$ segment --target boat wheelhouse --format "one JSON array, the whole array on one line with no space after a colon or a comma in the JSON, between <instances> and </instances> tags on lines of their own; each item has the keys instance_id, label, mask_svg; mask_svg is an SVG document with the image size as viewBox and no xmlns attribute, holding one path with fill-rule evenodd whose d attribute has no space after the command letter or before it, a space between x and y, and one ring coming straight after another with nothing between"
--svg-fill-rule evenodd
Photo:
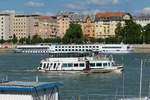
<instances>
[{"instance_id":1,"label":"boat wheelhouse","mask_svg":"<svg viewBox=\"0 0 150 100\"><path fill-rule=\"evenodd\" d=\"M118 71L120 72L122 70L123 66L121 65L115 64L115 62L112 58L96 56L94 57L77 57L71 58L73 57L59 58L47 58L41 61L40 66L38 68L39 71L45 71L43 72L48 71L55 72L84 72L99 73L110 72L114 71Z\"/></svg>"}]
</instances>

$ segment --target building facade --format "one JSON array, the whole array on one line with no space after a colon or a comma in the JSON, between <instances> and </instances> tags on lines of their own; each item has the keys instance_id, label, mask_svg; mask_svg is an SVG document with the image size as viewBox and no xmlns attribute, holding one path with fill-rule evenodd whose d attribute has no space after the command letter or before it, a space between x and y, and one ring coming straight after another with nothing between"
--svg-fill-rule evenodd
<instances>
[{"instance_id":1,"label":"building facade","mask_svg":"<svg viewBox=\"0 0 150 100\"><path fill-rule=\"evenodd\" d=\"M27 38L29 35L31 37L36 34L34 30L35 30L35 26L37 22L37 19L38 15L17 15L13 16L13 23L12 27L13 25L12 29L13 27L12 32L13 36L15 34L18 39L25 38Z\"/></svg>"},{"instance_id":2,"label":"building facade","mask_svg":"<svg viewBox=\"0 0 150 100\"><path fill-rule=\"evenodd\" d=\"M150 16L134 16L133 19L135 23L139 24L143 27L147 25L148 24L150 24Z\"/></svg>"},{"instance_id":3,"label":"building facade","mask_svg":"<svg viewBox=\"0 0 150 100\"><path fill-rule=\"evenodd\" d=\"M36 31L36 34L40 36L40 37L44 39L49 38L56 38L57 36L58 29L57 31L58 27L57 26L57 17L53 16L39 16L38 21L37 27L35 31Z\"/></svg>"},{"instance_id":4,"label":"building facade","mask_svg":"<svg viewBox=\"0 0 150 100\"><path fill-rule=\"evenodd\" d=\"M130 20L131 18L131 16L129 14L121 12L104 12L102 13L98 13L96 14L95 23L95 38L101 38L114 37L115 35L115 30L117 26L118 22L119 24L120 22L123 27L125 24L125 20Z\"/></svg>"},{"instance_id":5,"label":"building facade","mask_svg":"<svg viewBox=\"0 0 150 100\"><path fill-rule=\"evenodd\" d=\"M95 25L94 21L90 16L86 16L81 23L83 33L86 38L91 38L95 37Z\"/></svg>"},{"instance_id":6,"label":"building facade","mask_svg":"<svg viewBox=\"0 0 150 100\"><path fill-rule=\"evenodd\" d=\"M10 30L10 15L8 14L0 14L0 40L6 40L10 39L11 35Z\"/></svg>"},{"instance_id":7,"label":"building facade","mask_svg":"<svg viewBox=\"0 0 150 100\"><path fill-rule=\"evenodd\" d=\"M57 16L58 32L58 37L63 38L63 37L65 34L67 30L68 28L69 30L70 21L71 21L69 17L69 15L61 15Z\"/></svg>"}]
</instances>

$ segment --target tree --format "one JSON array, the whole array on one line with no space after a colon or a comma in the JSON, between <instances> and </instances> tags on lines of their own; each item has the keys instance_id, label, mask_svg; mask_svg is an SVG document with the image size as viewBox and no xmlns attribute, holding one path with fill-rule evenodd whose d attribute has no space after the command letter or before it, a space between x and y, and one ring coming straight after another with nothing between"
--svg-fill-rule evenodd
<instances>
[{"instance_id":1,"label":"tree","mask_svg":"<svg viewBox=\"0 0 150 100\"><path fill-rule=\"evenodd\" d=\"M31 44L31 39L29 35L25 40L26 42L26 44Z\"/></svg>"},{"instance_id":2,"label":"tree","mask_svg":"<svg viewBox=\"0 0 150 100\"><path fill-rule=\"evenodd\" d=\"M123 31L122 33L123 27L122 28L121 23L118 23L116 26L115 32L116 36L115 36L117 41L121 43L123 40L123 33L122 35Z\"/></svg>"},{"instance_id":3,"label":"tree","mask_svg":"<svg viewBox=\"0 0 150 100\"><path fill-rule=\"evenodd\" d=\"M63 38L63 43L83 43L84 37L83 38L83 33L81 27L81 25L77 24L73 24L71 23L68 30L67 31Z\"/></svg>"},{"instance_id":4,"label":"tree","mask_svg":"<svg viewBox=\"0 0 150 100\"><path fill-rule=\"evenodd\" d=\"M55 38L47 38L43 40L43 42L48 43L61 43L61 38L57 37Z\"/></svg>"},{"instance_id":5,"label":"tree","mask_svg":"<svg viewBox=\"0 0 150 100\"><path fill-rule=\"evenodd\" d=\"M13 39L12 40L13 44L15 44L19 41L18 40L15 34L13 34Z\"/></svg>"},{"instance_id":6,"label":"tree","mask_svg":"<svg viewBox=\"0 0 150 100\"><path fill-rule=\"evenodd\" d=\"M148 25L144 26L143 37L143 42L148 43L150 43L150 24L146 24Z\"/></svg>"},{"instance_id":7,"label":"tree","mask_svg":"<svg viewBox=\"0 0 150 100\"><path fill-rule=\"evenodd\" d=\"M143 30L141 26L141 25L135 23L131 20L127 20L129 21L126 21L126 23L125 27L121 28L119 25L118 28L116 30L117 38L121 38L121 41L125 42L123 43L128 43L132 44L137 43L141 43L142 41L142 30Z\"/></svg>"},{"instance_id":8,"label":"tree","mask_svg":"<svg viewBox=\"0 0 150 100\"><path fill-rule=\"evenodd\" d=\"M24 37L25 38L20 38L19 43L24 44L26 42L26 38Z\"/></svg>"},{"instance_id":9,"label":"tree","mask_svg":"<svg viewBox=\"0 0 150 100\"><path fill-rule=\"evenodd\" d=\"M34 35L32 38L31 42L32 44L39 43L43 42L42 38L38 35Z\"/></svg>"}]
</instances>

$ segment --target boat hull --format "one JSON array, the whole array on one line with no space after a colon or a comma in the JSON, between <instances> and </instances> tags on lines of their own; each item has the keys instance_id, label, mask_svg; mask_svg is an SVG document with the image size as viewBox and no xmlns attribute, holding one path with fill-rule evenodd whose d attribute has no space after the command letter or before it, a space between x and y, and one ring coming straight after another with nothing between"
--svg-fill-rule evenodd
<instances>
[{"instance_id":1,"label":"boat hull","mask_svg":"<svg viewBox=\"0 0 150 100\"><path fill-rule=\"evenodd\" d=\"M43 72L56 73L56 72L59 73L68 73L72 74L79 73L86 73L90 74L95 73L109 73L113 72L117 73L121 73L123 69L123 66L118 66L108 69L109 68L104 69L104 68L97 69L83 70L42 70L44 69L40 70L40 69L37 71Z\"/></svg>"}]
</instances>

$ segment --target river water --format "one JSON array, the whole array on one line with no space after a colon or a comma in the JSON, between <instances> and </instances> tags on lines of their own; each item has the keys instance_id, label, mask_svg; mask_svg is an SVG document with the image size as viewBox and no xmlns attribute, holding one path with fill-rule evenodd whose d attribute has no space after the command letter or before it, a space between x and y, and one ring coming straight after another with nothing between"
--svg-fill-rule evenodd
<instances>
[{"instance_id":1,"label":"river water","mask_svg":"<svg viewBox=\"0 0 150 100\"><path fill-rule=\"evenodd\" d=\"M49 56L45 54L28 54L6 53L2 53L4 54L0 54L0 77L1 79L8 75L8 80L23 81L35 81L37 75L39 77L39 81L43 82L44 81L49 82L54 81L61 82L65 85L64 86L60 88L60 99L67 100L114 100L117 98L121 98L124 96L123 95L128 97L133 96L137 96L139 95L140 69L140 60L143 59L147 59L147 61L144 61L143 68L142 92L142 96L148 96L150 88L149 89L150 79L150 54L146 53L141 53L135 54L137 53L129 54L119 54L113 55L113 56L117 63L123 64L124 65L124 69L123 73L118 74L114 73L100 74L83 75L77 74L66 74L54 73L56 74L38 72L36 69L39 64L40 60L44 59L45 58Z\"/></svg>"}]
</instances>

